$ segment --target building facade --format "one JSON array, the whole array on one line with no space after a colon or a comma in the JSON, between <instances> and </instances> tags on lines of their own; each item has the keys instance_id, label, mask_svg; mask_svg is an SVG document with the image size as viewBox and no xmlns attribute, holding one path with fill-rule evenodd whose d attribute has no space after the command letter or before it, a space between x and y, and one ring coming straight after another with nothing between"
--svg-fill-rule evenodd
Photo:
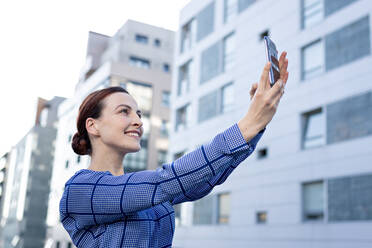
<instances>
[{"instance_id":1,"label":"building facade","mask_svg":"<svg viewBox=\"0 0 372 248\"><path fill-rule=\"evenodd\" d=\"M65 183L77 170L89 167L90 156L76 156L71 147L72 136L76 133L76 121L80 104L87 95L93 91L110 86L120 86L124 88L133 96L142 112L142 118L144 129L144 133L141 139L141 150L136 153L127 154L124 159L123 164L125 172L130 172L147 169L155 169L166 161L168 146L171 79L173 56L174 32L169 30L138 22L129 19L117 32L113 37L91 32L89 34L87 50L86 64L83 69L73 97L65 101L59 108L59 124L57 138L51 198L49 205L48 221L49 229L46 247L72 247L71 239L59 221L59 202L62 196Z\"/></svg>"},{"instance_id":2,"label":"building facade","mask_svg":"<svg viewBox=\"0 0 372 248\"><path fill-rule=\"evenodd\" d=\"M57 113L58 105L65 99L61 97L55 97L49 101L39 98L37 106L35 125L24 137L18 144L14 146L8 154L7 162L4 164L6 169L5 178L5 193L3 201L1 228L1 245L5 248L35 248L44 247L44 243L46 234L46 221L50 184L50 180L52 173L52 167L54 156L54 145L57 129Z\"/></svg>"},{"instance_id":3,"label":"building facade","mask_svg":"<svg viewBox=\"0 0 372 248\"><path fill-rule=\"evenodd\" d=\"M372 169L371 165L372 125L371 22L372 6L369 0L287 0L283 1L267 0L193 0L181 10L179 30L176 35L174 72L172 82L171 108L170 159L174 159L211 140L216 134L242 118L247 113L250 102L249 93L251 85L258 81L266 61L263 37L269 34L280 51L288 51L290 74L286 89L277 112L252 155L240 165L224 184L217 187L206 198L177 206L177 225L174 241L175 247L346 247L372 247L372 209Z\"/></svg>"}]
</instances>

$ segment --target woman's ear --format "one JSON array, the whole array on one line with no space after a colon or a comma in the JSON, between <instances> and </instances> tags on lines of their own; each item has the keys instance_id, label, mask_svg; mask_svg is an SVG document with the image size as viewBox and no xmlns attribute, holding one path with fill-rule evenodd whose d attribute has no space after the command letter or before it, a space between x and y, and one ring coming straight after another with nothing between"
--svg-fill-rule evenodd
<instances>
[{"instance_id":1,"label":"woman's ear","mask_svg":"<svg viewBox=\"0 0 372 248\"><path fill-rule=\"evenodd\" d=\"M99 132L97 120L94 119L90 117L86 119L86 127L87 133L95 136L99 136Z\"/></svg>"}]
</instances>

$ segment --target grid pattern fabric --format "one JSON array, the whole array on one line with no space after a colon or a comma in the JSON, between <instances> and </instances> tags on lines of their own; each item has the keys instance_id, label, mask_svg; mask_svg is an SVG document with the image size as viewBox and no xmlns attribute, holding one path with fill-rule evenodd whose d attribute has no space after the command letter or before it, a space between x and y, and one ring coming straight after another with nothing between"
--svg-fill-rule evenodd
<instances>
[{"instance_id":1,"label":"grid pattern fabric","mask_svg":"<svg viewBox=\"0 0 372 248\"><path fill-rule=\"evenodd\" d=\"M222 184L237 166L253 152L265 129L261 131L249 142L245 141L237 123L218 134L208 143L170 163L163 164L161 168L152 171L148 170L130 173L119 176L114 176L108 171L96 171L85 169L79 170L65 183L65 190L59 204L60 212L60 219L64 227L77 247L103 247L107 248L122 247L171 247L175 226L175 216L173 205L188 201L194 201L208 195L216 185Z\"/></svg>"}]
</instances>

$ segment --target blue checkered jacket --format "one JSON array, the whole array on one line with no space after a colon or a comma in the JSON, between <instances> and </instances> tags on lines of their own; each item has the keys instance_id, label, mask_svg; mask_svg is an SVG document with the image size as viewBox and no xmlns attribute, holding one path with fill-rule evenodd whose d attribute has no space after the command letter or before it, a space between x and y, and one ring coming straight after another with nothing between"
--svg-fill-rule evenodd
<instances>
[{"instance_id":1,"label":"blue checkered jacket","mask_svg":"<svg viewBox=\"0 0 372 248\"><path fill-rule=\"evenodd\" d=\"M171 247L175 226L175 218L173 205L188 201L194 201L208 195L216 185L222 184L235 168L253 152L265 129L260 132L249 142L245 141L236 122L224 131L218 134L208 143L202 146L170 163L164 164L159 169L129 173L119 176L114 176L108 171L95 171L84 169L77 172L66 182L64 192L60 202L60 219L64 227L77 247L105 247L109 248L124 247Z\"/></svg>"}]
</instances>

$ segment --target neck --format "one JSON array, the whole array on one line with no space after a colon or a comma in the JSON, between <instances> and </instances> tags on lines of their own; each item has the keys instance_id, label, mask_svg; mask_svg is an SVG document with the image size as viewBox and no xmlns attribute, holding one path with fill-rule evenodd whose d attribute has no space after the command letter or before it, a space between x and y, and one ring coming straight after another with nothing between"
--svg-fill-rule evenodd
<instances>
[{"instance_id":1,"label":"neck","mask_svg":"<svg viewBox=\"0 0 372 248\"><path fill-rule=\"evenodd\" d=\"M105 146L94 149L94 151L91 156L91 163L88 169L96 171L109 171L115 176L123 175L124 171L122 163L124 156L124 154L118 152L106 146Z\"/></svg>"}]
</instances>

